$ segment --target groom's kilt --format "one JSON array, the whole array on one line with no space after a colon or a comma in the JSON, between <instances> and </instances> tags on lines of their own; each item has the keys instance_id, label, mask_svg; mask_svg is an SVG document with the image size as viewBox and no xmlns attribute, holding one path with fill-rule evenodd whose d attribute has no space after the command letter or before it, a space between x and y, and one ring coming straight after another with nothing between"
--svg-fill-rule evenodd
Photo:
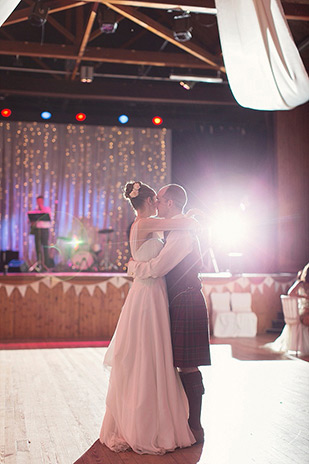
<instances>
[{"instance_id":1,"label":"groom's kilt","mask_svg":"<svg viewBox=\"0 0 309 464\"><path fill-rule=\"evenodd\" d=\"M171 324L171 331L173 351L174 363L174 367L194 367L202 365L210 365L209 332L208 315L204 298L200 289L194 288L190 288L176 296L169 305Z\"/></svg>"}]
</instances>

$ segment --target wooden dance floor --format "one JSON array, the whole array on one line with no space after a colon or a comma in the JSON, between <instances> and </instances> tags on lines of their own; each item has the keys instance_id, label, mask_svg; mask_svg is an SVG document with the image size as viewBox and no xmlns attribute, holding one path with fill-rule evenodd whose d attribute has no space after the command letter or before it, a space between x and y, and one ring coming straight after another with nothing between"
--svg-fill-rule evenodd
<instances>
[{"instance_id":1,"label":"wooden dance floor","mask_svg":"<svg viewBox=\"0 0 309 464\"><path fill-rule=\"evenodd\" d=\"M264 335L251 339L216 339L211 348L213 365L202 369L206 392L203 403L202 422L205 429L205 443L161 456L138 455L132 452L113 453L97 441L104 411L104 406L108 383L108 372L101 364L106 347L99 347L0 350L1 393L0 398L0 463L7 464L196 464L303 464L308 463L309 443L308 432L309 428L308 399L309 363L304 360L274 353L262 347L265 343L274 340L274 336Z\"/></svg>"}]
</instances>

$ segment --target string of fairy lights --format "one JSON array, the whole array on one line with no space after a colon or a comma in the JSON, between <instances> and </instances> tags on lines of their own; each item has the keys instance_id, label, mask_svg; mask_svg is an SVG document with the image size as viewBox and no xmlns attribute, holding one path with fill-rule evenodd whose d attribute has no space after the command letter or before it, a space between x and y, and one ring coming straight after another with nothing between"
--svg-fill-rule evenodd
<instances>
[{"instance_id":1,"label":"string of fairy lights","mask_svg":"<svg viewBox=\"0 0 309 464\"><path fill-rule=\"evenodd\" d=\"M128 180L141 180L157 189L170 181L171 132L167 128L136 128L117 126L98 126L79 124L59 124L48 122L32 122L10 121L0 121L0 132L3 142L0 148L0 238L5 249L19 250L21 257L31 262L35 257L34 239L29 236L29 226L27 218L27 211L35 209L37 195L44 195L45 203L52 208L52 224L50 244L57 259L64 259L65 253L62 249L65 244L58 237L81 237L86 246L92 247L100 243L102 250L107 244L106 236L97 234L99 230L111 228L115 231L108 238L109 258L121 272L129 257L127 229L134 217L128 202L124 200L122 188Z\"/></svg>"}]
</instances>

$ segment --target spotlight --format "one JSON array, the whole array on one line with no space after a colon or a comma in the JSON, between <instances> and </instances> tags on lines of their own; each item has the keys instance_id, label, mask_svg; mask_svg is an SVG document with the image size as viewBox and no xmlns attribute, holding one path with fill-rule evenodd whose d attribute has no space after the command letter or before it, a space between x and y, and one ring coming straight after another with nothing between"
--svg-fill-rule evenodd
<instances>
[{"instance_id":1,"label":"spotlight","mask_svg":"<svg viewBox=\"0 0 309 464\"><path fill-rule=\"evenodd\" d=\"M191 90L194 87L195 83L196 82L180 81L179 83L183 88L187 90Z\"/></svg>"},{"instance_id":2,"label":"spotlight","mask_svg":"<svg viewBox=\"0 0 309 464\"><path fill-rule=\"evenodd\" d=\"M116 12L110 9L103 9L105 10L100 10L98 17L99 25L101 32L105 34L111 34L115 32L117 30L118 24L116 20L117 17Z\"/></svg>"},{"instance_id":3,"label":"spotlight","mask_svg":"<svg viewBox=\"0 0 309 464\"><path fill-rule=\"evenodd\" d=\"M156 125L161 125L163 123L163 119L159 116L155 116L152 120L153 124Z\"/></svg>"},{"instance_id":4,"label":"spotlight","mask_svg":"<svg viewBox=\"0 0 309 464\"><path fill-rule=\"evenodd\" d=\"M191 33L193 29L193 28L190 24L190 14L188 13L183 13L182 15L174 17L174 22L173 35L176 41L183 42L189 41L192 37Z\"/></svg>"},{"instance_id":5,"label":"spotlight","mask_svg":"<svg viewBox=\"0 0 309 464\"><path fill-rule=\"evenodd\" d=\"M123 114L124 115L120 115L118 119L121 124L125 124L127 123L129 119L128 116Z\"/></svg>"},{"instance_id":6,"label":"spotlight","mask_svg":"<svg viewBox=\"0 0 309 464\"><path fill-rule=\"evenodd\" d=\"M86 83L91 83L93 80L93 70L94 70L93 66L81 66L80 74L80 78L81 82Z\"/></svg>"},{"instance_id":7,"label":"spotlight","mask_svg":"<svg viewBox=\"0 0 309 464\"><path fill-rule=\"evenodd\" d=\"M33 8L28 18L29 21L32 26L41 27L46 23L49 7L47 7L42 0L37 0L35 3Z\"/></svg>"},{"instance_id":8,"label":"spotlight","mask_svg":"<svg viewBox=\"0 0 309 464\"><path fill-rule=\"evenodd\" d=\"M46 120L50 119L52 115L51 113L47 111L43 111L41 114L41 118Z\"/></svg>"},{"instance_id":9,"label":"spotlight","mask_svg":"<svg viewBox=\"0 0 309 464\"><path fill-rule=\"evenodd\" d=\"M85 120L86 119L86 115L83 113L77 113L75 117L77 121L81 122Z\"/></svg>"},{"instance_id":10,"label":"spotlight","mask_svg":"<svg viewBox=\"0 0 309 464\"><path fill-rule=\"evenodd\" d=\"M4 117L10 117L12 113L10 109L6 108L1 110L1 115Z\"/></svg>"},{"instance_id":11,"label":"spotlight","mask_svg":"<svg viewBox=\"0 0 309 464\"><path fill-rule=\"evenodd\" d=\"M19 55L15 55L17 56L13 59L13 63L12 63L14 67L22 68L23 67L23 63Z\"/></svg>"}]
</instances>

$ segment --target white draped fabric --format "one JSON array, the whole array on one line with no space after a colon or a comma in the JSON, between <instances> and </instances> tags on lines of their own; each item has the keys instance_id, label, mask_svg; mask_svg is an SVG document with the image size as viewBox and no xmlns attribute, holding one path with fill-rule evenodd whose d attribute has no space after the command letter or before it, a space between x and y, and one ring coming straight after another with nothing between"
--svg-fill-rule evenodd
<instances>
[{"instance_id":1,"label":"white draped fabric","mask_svg":"<svg viewBox=\"0 0 309 464\"><path fill-rule=\"evenodd\" d=\"M224 61L230 88L236 100L241 106L258 110L289 110L308 101L309 97L309 79L296 46L291 35L281 4L279 0L215 0L216 4L219 32Z\"/></svg>"},{"instance_id":2,"label":"white draped fabric","mask_svg":"<svg viewBox=\"0 0 309 464\"><path fill-rule=\"evenodd\" d=\"M0 3L0 27L6 20L14 10L16 7L20 2L20 0L2 0Z\"/></svg>"}]
</instances>

